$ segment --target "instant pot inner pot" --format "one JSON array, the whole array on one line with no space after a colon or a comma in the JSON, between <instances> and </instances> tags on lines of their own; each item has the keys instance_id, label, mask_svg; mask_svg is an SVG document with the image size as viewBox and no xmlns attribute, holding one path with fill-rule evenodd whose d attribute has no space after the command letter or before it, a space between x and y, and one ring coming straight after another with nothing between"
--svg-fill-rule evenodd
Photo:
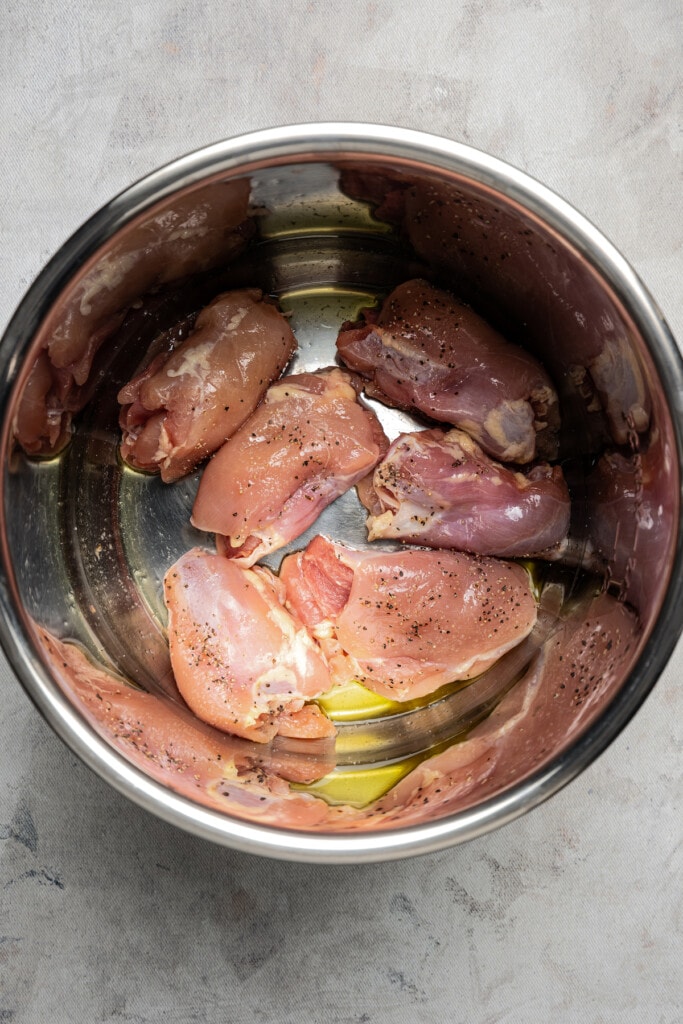
<instances>
[{"instance_id":1,"label":"instant pot inner pot","mask_svg":"<svg viewBox=\"0 0 683 1024\"><path fill-rule=\"evenodd\" d=\"M73 437L56 455L35 457L15 448L7 480L6 523L20 603L57 679L98 732L136 763L189 798L247 819L306 828L378 828L449 815L513 784L555 756L605 708L628 675L661 604L675 538L677 463L669 417L648 351L621 303L582 252L521 204L485 184L452 174L365 159L287 164L241 172L238 187L250 191L248 219L236 235L220 221L225 205L211 197L226 188L225 178L178 193L126 225L82 268L41 328L31 357L66 316L87 316L94 302L113 318L86 385L87 403L73 415ZM211 538L190 526L190 514L202 469L171 485L121 463L117 391L154 352L187 334L199 309L223 290L255 286L276 297L300 342L291 369L310 370L334 364L337 329L377 303L402 281L421 276L465 300L509 339L536 354L555 382L560 397L562 422L559 459L573 498L570 537L557 558L528 564L542 611L534 634L483 676L404 707L330 705L338 730L336 746L277 738L269 747L224 737L233 764L224 781L206 786L190 768L173 776L168 763L160 768L144 732L143 712L127 721L97 713L51 639L73 642L100 665L155 696L170 723L189 719L174 684L169 660L162 581L167 568L193 545L208 546ZM319 532L357 548L366 548L365 512L352 490L332 504L306 534L266 560L272 569ZM177 225L162 226L170 209L197 201L204 211L200 230L178 239ZM425 423L408 413L371 402L390 437ZM287 800L308 790L338 817L288 815ZM225 240L205 254L207 232ZM215 733L196 723L212 743Z\"/></svg>"}]
</instances>

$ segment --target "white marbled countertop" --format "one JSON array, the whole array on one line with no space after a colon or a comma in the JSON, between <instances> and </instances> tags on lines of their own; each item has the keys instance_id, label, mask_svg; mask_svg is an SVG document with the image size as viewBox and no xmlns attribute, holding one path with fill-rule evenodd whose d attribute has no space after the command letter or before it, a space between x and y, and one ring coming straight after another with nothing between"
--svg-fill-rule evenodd
<instances>
[{"instance_id":1,"label":"white marbled countertop","mask_svg":"<svg viewBox=\"0 0 683 1024\"><path fill-rule=\"evenodd\" d=\"M681 645L640 713L599 761L559 795L516 823L463 847L411 861L354 868L283 864L234 853L185 835L133 806L84 768L43 723L3 660L0 672L0 1023L301 1024L496 1024L566 1022L598 1024L672 1024L683 1021L683 761L683 649ZM403 0L240 2L156 0L14 0L0 9L0 325L4 324L36 273L64 239L95 209L134 179L176 156L222 137L273 124L326 119L371 120L429 130L477 146L522 168L560 193L594 221L634 265L661 305L678 339L683 338L683 249L681 119L683 42L681 0L469 0L432 0L423 7Z\"/></svg>"}]
</instances>

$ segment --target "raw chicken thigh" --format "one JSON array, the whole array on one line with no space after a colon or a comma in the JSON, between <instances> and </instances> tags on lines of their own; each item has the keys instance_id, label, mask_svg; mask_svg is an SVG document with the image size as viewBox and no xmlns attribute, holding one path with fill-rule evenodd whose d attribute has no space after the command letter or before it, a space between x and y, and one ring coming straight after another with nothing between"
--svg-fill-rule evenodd
<instances>
[{"instance_id":1,"label":"raw chicken thigh","mask_svg":"<svg viewBox=\"0 0 683 1024\"><path fill-rule=\"evenodd\" d=\"M472 256L480 268L485 259L495 280L496 300L533 329L539 339L550 330L552 336L564 338L564 345L550 346L547 353L558 373L569 372L574 384L587 400L596 395L605 413L614 441L627 444L631 431L644 432L650 421L651 403L646 380L630 339L622 326L620 314L589 275L577 273L575 261L539 235L535 229L520 230L519 219L482 201L466 203L462 192L447 185L424 184L401 192L404 208L404 228L417 253L434 264L443 266L457 278L472 277ZM558 351L573 354L570 368L556 362ZM553 311L548 310L547 295L553 295ZM485 233L481 228L482 220L490 226ZM492 253L491 238L497 239Z\"/></svg>"},{"instance_id":2,"label":"raw chicken thigh","mask_svg":"<svg viewBox=\"0 0 683 1024\"><path fill-rule=\"evenodd\" d=\"M588 727L608 705L622 685L625 669L634 657L638 644L638 621L626 607L607 594L599 594L582 615L575 615L558 624L557 630L523 676L488 717L471 731L465 740L424 761L356 821L349 821L348 828L361 830L405 826L453 814L475 803L479 804L512 784L520 782L553 758Z\"/></svg>"},{"instance_id":3,"label":"raw chicken thigh","mask_svg":"<svg viewBox=\"0 0 683 1024\"><path fill-rule=\"evenodd\" d=\"M105 255L97 259L75 286L69 299L52 314L43 331L44 343L31 371L18 410L14 428L19 443L30 454L52 453L68 442L72 415L82 409L89 396L88 385L94 358L104 342L118 329L130 305L153 288L210 269L242 248L251 226L248 217L250 181L242 179L229 182L216 182L179 197L175 195L154 207L151 215L126 231Z\"/></svg>"},{"instance_id":4,"label":"raw chicken thigh","mask_svg":"<svg viewBox=\"0 0 683 1024\"><path fill-rule=\"evenodd\" d=\"M311 795L291 790L288 782L309 783L334 769L333 744L323 740L315 744L315 757L297 750L259 752L252 743L209 727L182 705L136 688L90 660L77 645L62 642L41 628L38 637L44 652L65 691L102 736L147 775L181 795L210 807L245 819L293 828L310 828L324 821L330 812L327 804Z\"/></svg>"},{"instance_id":5,"label":"raw chicken thigh","mask_svg":"<svg viewBox=\"0 0 683 1024\"><path fill-rule=\"evenodd\" d=\"M298 620L284 608L284 586L267 568L243 569L224 557L195 548L181 557L166 573L163 594L169 614L168 632L172 667L180 693L198 717L216 728L259 742L267 742L277 734L313 738L334 735L334 728L317 706L304 704L331 687L328 667L320 651Z\"/></svg>"},{"instance_id":6,"label":"raw chicken thigh","mask_svg":"<svg viewBox=\"0 0 683 1024\"><path fill-rule=\"evenodd\" d=\"M563 342L549 346L544 357L557 379L564 375L586 403L588 414L602 408L613 442L626 445L633 433L647 430L653 408L647 379L620 313L592 275L577 273L576 258L552 242L530 219L526 227L518 214L450 183L436 183L394 172L378 171L370 166L344 170L339 183L346 195L372 202L374 217L399 226L420 258L439 274L468 285L467 299L475 302L496 296L496 307L527 327L538 340L550 336ZM562 359L562 353L571 354L571 363Z\"/></svg>"},{"instance_id":7,"label":"raw chicken thigh","mask_svg":"<svg viewBox=\"0 0 683 1024\"><path fill-rule=\"evenodd\" d=\"M397 553L352 550L318 535L304 551L285 558L280 575L287 591L287 604L317 638L327 656L333 681L340 684L355 679L374 691L399 702L419 698L452 681L477 676L526 637L535 624L537 612L526 571L517 565L456 552L438 552L415 549Z\"/></svg>"},{"instance_id":8,"label":"raw chicken thigh","mask_svg":"<svg viewBox=\"0 0 683 1024\"><path fill-rule=\"evenodd\" d=\"M359 403L351 376L336 368L326 371L289 376L270 388L262 405L214 457L204 471L192 514L193 525L224 538L218 548L241 565L250 566L265 554L278 549L305 531L331 502L371 471L389 444L375 415Z\"/></svg>"},{"instance_id":9,"label":"raw chicken thigh","mask_svg":"<svg viewBox=\"0 0 683 1024\"><path fill-rule=\"evenodd\" d=\"M200 462L219 448L240 426L254 410L270 383L281 374L296 348L296 341L287 321L273 304L263 300L259 289L243 289L222 294L201 311L192 334L171 353L160 356L121 390L118 397L122 406L120 421L123 432L121 456L135 468L160 472L164 482L171 482L187 474Z\"/></svg>"},{"instance_id":10,"label":"raw chicken thigh","mask_svg":"<svg viewBox=\"0 0 683 1024\"><path fill-rule=\"evenodd\" d=\"M363 326L343 327L336 342L340 357L348 366L373 381L368 392L400 407L414 408L433 419L455 425L473 436L487 453L499 460L526 463L538 456L552 457L556 454L559 419L557 394L548 375L529 353L509 343L472 310L448 294L419 279L400 284L385 301L378 315L369 314Z\"/></svg>"},{"instance_id":11,"label":"raw chicken thigh","mask_svg":"<svg viewBox=\"0 0 683 1024\"><path fill-rule=\"evenodd\" d=\"M370 539L398 539L432 547L451 548L478 554L518 557L537 555L561 542L567 536L570 514L570 498L560 467L539 464L525 474L513 471L490 459L474 441L462 431L433 429L400 435L376 469L370 485L363 488L361 496L371 513L367 522Z\"/></svg>"}]
</instances>

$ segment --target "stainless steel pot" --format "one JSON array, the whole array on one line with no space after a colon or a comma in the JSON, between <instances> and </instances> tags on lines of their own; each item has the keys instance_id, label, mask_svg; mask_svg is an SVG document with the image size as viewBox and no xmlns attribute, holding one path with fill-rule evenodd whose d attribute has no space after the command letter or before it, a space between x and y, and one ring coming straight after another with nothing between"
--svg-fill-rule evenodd
<instances>
[{"instance_id":1,"label":"stainless steel pot","mask_svg":"<svg viewBox=\"0 0 683 1024\"><path fill-rule=\"evenodd\" d=\"M275 857L335 862L390 859L459 843L506 823L556 792L604 750L638 708L663 669L682 627L680 501L682 364L660 312L631 268L591 224L546 188L506 164L462 145L415 132L371 125L317 124L273 129L222 142L180 159L129 188L88 221L57 253L23 299L0 345L3 461L0 542L2 551L1 640L18 678L57 733L90 767L128 797L170 822L226 845ZM116 391L153 346L184 326L202 303L227 286L254 285L274 294L291 314L300 342L297 365L308 369L331 361L337 327L400 281L419 274L452 289L543 361L558 385L563 413L561 456L574 498L570 540L560 560L538 571L545 585L543 629L515 661L476 683L406 714L362 719L341 726L336 754L290 744L255 750L243 740L229 746L234 787L213 781L210 797L199 774L162 772L133 716L115 728L94 704L97 687L133 680L151 695L170 734L188 722L170 677L160 585L165 568L197 539L188 522L198 473L171 487L123 467L117 457ZM299 786L329 771L336 759L338 772L400 767L401 791L376 811L298 819L288 808L315 800ZM277 779L296 799L262 797L272 811L257 816L239 781L256 763L267 780ZM317 528L355 544L364 543L358 511L350 499L334 504ZM427 809L417 782L434 787L434 765L451 790ZM602 646L576 687L576 657L597 637ZM87 348L87 358L58 357L55 342L67 338ZM22 436L22 417L48 401L46 421ZM445 748L456 752L449 762L434 760ZM80 648L103 667L90 670Z\"/></svg>"}]
</instances>

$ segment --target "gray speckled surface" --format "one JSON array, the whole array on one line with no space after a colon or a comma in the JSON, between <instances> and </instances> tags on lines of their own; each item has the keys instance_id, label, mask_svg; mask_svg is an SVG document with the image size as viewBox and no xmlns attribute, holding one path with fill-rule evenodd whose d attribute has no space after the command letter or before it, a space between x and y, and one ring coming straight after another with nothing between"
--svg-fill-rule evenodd
<instances>
[{"instance_id":1,"label":"gray speckled surface","mask_svg":"<svg viewBox=\"0 0 683 1024\"><path fill-rule=\"evenodd\" d=\"M0 671L0 1022L62 1022L338 1024L616 1022L683 1022L682 820L683 652L681 646L639 715L601 759L552 801L499 832L453 851L389 865L325 868L274 863L225 851L183 834L135 808L89 773L48 730L3 662ZM177 155L217 138L270 124L312 119L376 120L430 130L476 145L527 170L580 208L618 245L654 293L678 337L683 339L681 176L681 1L476 0L466 3L432 0L424 10L403 0L364 2L133 2L14 0L0 9L0 323L4 324L37 270L84 218L130 181Z\"/></svg>"}]
</instances>

